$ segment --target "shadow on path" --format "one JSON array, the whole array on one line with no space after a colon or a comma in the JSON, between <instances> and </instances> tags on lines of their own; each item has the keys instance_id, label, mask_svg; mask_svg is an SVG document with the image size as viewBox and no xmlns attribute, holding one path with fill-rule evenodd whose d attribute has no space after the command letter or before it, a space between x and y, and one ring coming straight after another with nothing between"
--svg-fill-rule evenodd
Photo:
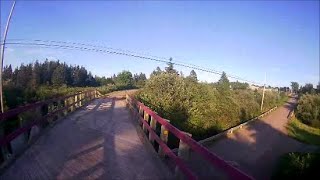
<instances>
[{"instance_id":1,"label":"shadow on path","mask_svg":"<svg viewBox=\"0 0 320 180\"><path fill-rule=\"evenodd\" d=\"M299 142L287 136L286 126L288 121L287 117L288 115L295 105L295 101L292 98L290 101L267 116L263 118L253 122L229 135L227 138L223 138L212 143L207 146L210 150L240 169L258 179L270 179L274 168L280 156L289 152L314 152L318 147Z\"/></svg>"},{"instance_id":2,"label":"shadow on path","mask_svg":"<svg viewBox=\"0 0 320 180\"><path fill-rule=\"evenodd\" d=\"M0 176L0 179L169 179L171 175L155 152L148 150L142 142L132 121L128 110L126 109L125 102L122 98L108 98L104 99L98 99L89 104L86 108L82 108L57 124L47 133L42 136Z\"/></svg>"}]
</instances>

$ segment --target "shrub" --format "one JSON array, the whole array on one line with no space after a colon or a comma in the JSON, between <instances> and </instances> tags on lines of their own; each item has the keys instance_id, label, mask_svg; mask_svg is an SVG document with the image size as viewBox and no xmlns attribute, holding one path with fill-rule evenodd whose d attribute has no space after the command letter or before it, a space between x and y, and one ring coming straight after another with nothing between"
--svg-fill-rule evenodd
<instances>
[{"instance_id":1,"label":"shrub","mask_svg":"<svg viewBox=\"0 0 320 180\"><path fill-rule=\"evenodd\" d=\"M138 99L155 111L161 116L169 120L173 125L182 130L191 133L193 138L199 140L218 133L224 130L256 116L260 113L260 105L258 99L261 101L261 94L250 90L231 90L229 89L225 92L222 88L217 89L212 85L205 83L199 83L188 78L184 78L174 73L158 73L160 74L151 76L143 89L138 92L137 97ZM265 105L266 109L277 105L276 93L268 92L265 99L266 99Z\"/></svg>"},{"instance_id":2,"label":"shrub","mask_svg":"<svg viewBox=\"0 0 320 180\"><path fill-rule=\"evenodd\" d=\"M318 128L320 128L320 95L318 94L305 94L299 99L297 108L296 109L296 117L304 123L311 126Z\"/></svg>"},{"instance_id":3,"label":"shrub","mask_svg":"<svg viewBox=\"0 0 320 180\"><path fill-rule=\"evenodd\" d=\"M272 179L318 179L320 178L320 174L318 172L318 168L320 165L320 153L290 153L281 157L276 168Z\"/></svg>"}]
</instances>

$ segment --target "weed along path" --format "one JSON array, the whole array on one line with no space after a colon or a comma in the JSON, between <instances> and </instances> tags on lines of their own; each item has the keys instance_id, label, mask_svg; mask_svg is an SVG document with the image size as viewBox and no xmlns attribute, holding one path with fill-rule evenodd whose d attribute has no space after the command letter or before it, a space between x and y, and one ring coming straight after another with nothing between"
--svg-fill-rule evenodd
<instances>
[{"instance_id":1,"label":"weed along path","mask_svg":"<svg viewBox=\"0 0 320 180\"><path fill-rule=\"evenodd\" d=\"M45 133L11 165L1 174L0 179L8 179L12 180L17 179L170 179L171 175L168 170L159 157L148 143L144 141L132 120L129 111L126 107L125 99L119 97L119 94L115 93L110 97L97 99L88 105L78 110L60 121Z\"/></svg>"},{"instance_id":2,"label":"weed along path","mask_svg":"<svg viewBox=\"0 0 320 180\"><path fill-rule=\"evenodd\" d=\"M288 102L268 115L245 126L241 129L235 131L227 137L218 140L207 145L210 150L220 156L227 161L231 162L235 166L257 179L270 179L275 165L279 157L284 154L290 152L305 152L317 150L317 147L301 143L288 136L286 127L288 122L288 116L290 112L294 107L296 101L294 98L290 98Z\"/></svg>"}]
</instances>

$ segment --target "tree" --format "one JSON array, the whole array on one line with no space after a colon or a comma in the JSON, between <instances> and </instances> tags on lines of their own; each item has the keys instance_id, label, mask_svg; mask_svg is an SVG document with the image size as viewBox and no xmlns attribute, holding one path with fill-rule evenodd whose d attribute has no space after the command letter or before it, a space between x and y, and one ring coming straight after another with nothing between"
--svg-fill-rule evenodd
<instances>
[{"instance_id":1,"label":"tree","mask_svg":"<svg viewBox=\"0 0 320 180\"><path fill-rule=\"evenodd\" d=\"M60 85L66 84L66 71L64 67L65 66L59 65L53 72L51 81L53 85L58 86L62 86Z\"/></svg>"},{"instance_id":2,"label":"tree","mask_svg":"<svg viewBox=\"0 0 320 180\"><path fill-rule=\"evenodd\" d=\"M304 94L308 93L313 94L315 93L315 91L313 87L313 84L309 83L308 83L306 84L304 85L306 86L301 87L300 92Z\"/></svg>"},{"instance_id":3,"label":"tree","mask_svg":"<svg viewBox=\"0 0 320 180\"><path fill-rule=\"evenodd\" d=\"M249 84L247 83L242 83L238 81L234 82L231 82L230 84L233 90L240 89L244 90L249 88Z\"/></svg>"},{"instance_id":4,"label":"tree","mask_svg":"<svg viewBox=\"0 0 320 180\"><path fill-rule=\"evenodd\" d=\"M190 75L186 77L189 79L193 81L198 82L197 75L195 71L193 70L191 70L190 73Z\"/></svg>"},{"instance_id":5,"label":"tree","mask_svg":"<svg viewBox=\"0 0 320 180\"><path fill-rule=\"evenodd\" d=\"M43 80L42 77L43 77L42 73L42 69L41 64L37 61L36 61L33 66L32 77L31 83L34 90L35 89L41 84Z\"/></svg>"},{"instance_id":6,"label":"tree","mask_svg":"<svg viewBox=\"0 0 320 180\"><path fill-rule=\"evenodd\" d=\"M146 79L147 79L145 74L143 73L139 73L141 74L134 74L134 77L133 78L135 86L139 87L143 87L145 85Z\"/></svg>"},{"instance_id":7,"label":"tree","mask_svg":"<svg viewBox=\"0 0 320 180\"><path fill-rule=\"evenodd\" d=\"M132 73L129 71L123 71L117 75L116 79L115 84L121 88L132 88L134 83L133 84L133 80Z\"/></svg>"},{"instance_id":8,"label":"tree","mask_svg":"<svg viewBox=\"0 0 320 180\"><path fill-rule=\"evenodd\" d=\"M12 67L10 64L9 66L5 66L3 69L3 79L4 81L12 79L13 71L12 72Z\"/></svg>"},{"instance_id":9,"label":"tree","mask_svg":"<svg viewBox=\"0 0 320 180\"><path fill-rule=\"evenodd\" d=\"M302 95L298 102L297 109L296 107L295 113L298 119L307 124L317 128L320 128L320 95L318 94L306 94Z\"/></svg>"},{"instance_id":10,"label":"tree","mask_svg":"<svg viewBox=\"0 0 320 180\"><path fill-rule=\"evenodd\" d=\"M159 75L164 72L159 68L161 67L157 67L156 70L153 71L150 75L150 76L154 76Z\"/></svg>"},{"instance_id":11,"label":"tree","mask_svg":"<svg viewBox=\"0 0 320 180\"><path fill-rule=\"evenodd\" d=\"M175 63L172 63L172 58L170 58L168 64L167 62L167 67L165 67L166 74L167 73L174 74L178 74L177 70L175 70L173 64Z\"/></svg>"},{"instance_id":12,"label":"tree","mask_svg":"<svg viewBox=\"0 0 320 180\"><path fill-rule=\"evenodd\" d=\"M21 64L21 66L15 71L16 75L16 82L15 82L18 87L27 88L31 87L30 86L30 82L32 77L32 67L31 65L27 65Z\"/></svg>"},{"instance_id":13,"label":"tree","mask_svg":"<svg viewBox=\"0 0 320 180\"><path fill-rule=\"evenodd\" d=\"M293 92L296 93L297 93L299 89L299 85L298 82L291 82L291 87Z\"/></svg>"},{"instance_id":14,"label":"tree","mask_svg":"<svg viewBox=\"0 0 320 180\"><path fill-rule=\"evenodd\" d=\"M230 90L230 83L225 72L222 72L221 78L220 78L218 82L217 89L221 92L226 93L224 92L229 92Z\"/></svg>"}]
</instances>

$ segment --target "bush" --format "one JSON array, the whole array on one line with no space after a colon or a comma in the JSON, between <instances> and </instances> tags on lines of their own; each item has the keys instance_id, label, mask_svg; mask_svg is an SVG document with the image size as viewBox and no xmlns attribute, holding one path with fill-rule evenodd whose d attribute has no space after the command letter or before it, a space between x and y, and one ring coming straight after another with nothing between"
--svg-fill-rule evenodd
<instances>
[{"instance_id":1,"label":"bush","mask_svg":"<svg viewBox=\"0 0 320 180\"><path fill-rule=\"evenodd\" d=\"M303 123L294 117L292 118L291 118L290 122L287 127L288 131L288 135L300 141L311 144L318 145L320 146L320 129L309 126Z\"/></svg>"},{"instance_id":2,"label":"bush","mask_svg":"<svg viewBox=\"0 0 320 180\"><path fill-rule=\"evenodd\" d=\"M206 83L199 83L188 78L184 78L174 73L159 73L161 74L151 76L142 90L137 93L137 98L146 105L155 111L161 116L167 119L170 119L171 124L184 131L191 133L193 138L197 140L206 138L254 117L260 114L260 108L261 94L250 90L233 90L227 89L226 91L218 89L211 85ZM271 92L266 92L265 107L269 109L277 104L277 96Z\"/></svg>"},{"instance_id":3,"label":"bush","mask_svg":"<svg viewBox=\"0 0 320 180\"><path fill-rule=\"evenodd\" d=\"M320 174L318 173L318 169L320 166L320 153L290 153L281 157L276 168L273 176L272 179L318 179L320 178Z\"/></svg>"},{"instance_id":4,"label":"bush","mask_svg":"<svg viewBox=\"0 0 320 180\"><path fill-rule=\"evenodd\" d=\"M320 128L320 95L318 94L313 94L315 95L309 94L305 94L299 99L297 108L296 109L296 117L304 123L313 127Z\"/></svg>"}]
</instances>

